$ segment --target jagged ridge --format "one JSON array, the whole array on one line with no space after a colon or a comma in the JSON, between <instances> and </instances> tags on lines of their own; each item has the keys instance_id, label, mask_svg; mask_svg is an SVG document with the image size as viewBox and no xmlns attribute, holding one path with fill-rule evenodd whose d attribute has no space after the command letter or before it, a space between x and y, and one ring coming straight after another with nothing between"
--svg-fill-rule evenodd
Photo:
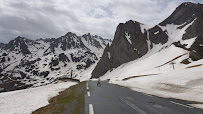
<instances>
[{"instance_id":1,"label":"jagged ridge","mask_svg":"<svg viewBox=\"0 0 203 114\"><path fill-rule=\"evenodd\" d=\"M66 34L58 38L51 38L34 40L30 40L24 37L19 36L13 40L12 40L7 44L0 43L0 79L1 77L0 86L0 91L6 91L26 88L28 87L32 87L44 85L51 83L55 83L57 78L62 77L71 77L71 71L73 77L77 79L84 79L89 77L83 73L87 70L93 70L89 67L94 67L95 63L97 63L102 54L103 50L109 42L110 44L112 40L104 39L99 36L88 34L82 36L78 36L73 33L69 32Z\"/></svg>"}]
</instances>

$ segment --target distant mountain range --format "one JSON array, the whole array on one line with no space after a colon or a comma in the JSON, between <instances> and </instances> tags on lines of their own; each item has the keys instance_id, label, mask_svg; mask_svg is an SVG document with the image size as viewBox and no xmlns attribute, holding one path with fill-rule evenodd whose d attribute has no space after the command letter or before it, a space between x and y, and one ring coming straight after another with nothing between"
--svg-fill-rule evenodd
<instances>
[{"instance_id":1,"label":"distant mountain range","mask_svg":"<svg viewBox=\"0 0 203 114\"><path fill-rule=\"evenodd\" d=\"M175 11L165 20L159 24L152 27L143 24L136 21L131 20L124 23L120 23L117 27L114 38L111 45L107 45L102 56L102 57L96 66L92 73L92 78L97 78L104 75L105 73L110 72L119 66L127 62L135 60L142 57L147 54L151 55L170 47L172 45L181 48L190 52L187 58L180 62L183 64L188 64L192 62L203 58L203 4L197 4L189 2L186 2L177 7Z\"/></svg>"},{"instance_id":2,"label":"distant mountain range","mask_svg":"<svg viewBox=\"0 0 203 114\"><path fill-rule=\"evenodd\" d=\"M71 77L71 72L73 77L76 79L82 80L90 78L90 74L92 70L100 58L102 54L105 47L113 41L107 39L103 39L102 37L95 35L91 35L90 33L82 35L83 36L78 36L73 33L69 32L66 34L58 38L49 38L45 39L31 40L27 38L18 36L18 37L6 44L0 42L0 92L21 89L29 87L34 87L44 85L51 83L55 83L57 78L66 77Z\"/></svg>"}]
</instances>

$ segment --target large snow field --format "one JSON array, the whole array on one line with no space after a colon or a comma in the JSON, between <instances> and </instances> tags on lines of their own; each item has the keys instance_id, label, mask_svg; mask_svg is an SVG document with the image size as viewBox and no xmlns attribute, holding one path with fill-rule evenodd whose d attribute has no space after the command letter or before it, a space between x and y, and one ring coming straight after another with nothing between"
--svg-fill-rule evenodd
<instances>
[{"instance_id":1,"label":"large snow field","mask_svg":"<svg viewBox=\"0 0 203 114\"><path fill-rule=\"evenodd\" d=\"M181 63L181 61L189 57L189 52L180 48L176 47L172 45L172 46L152 55L147 55L141 58L122 65L110 72L108 72L100 79L105 80L110 79L110 82L116 84L128 87L136 91L142 92L158 96L170 98L175 98L184 100L200 102L203 103L203 64L203 60L195 61L187 65ZM193 104L193 106L200 107L198 108L203 108L203 104ZM171 62L175 62L175 69L172 68ZM187 68L191 66L197 66L195 67ZM146 74L148 76L142 76Z\"/></svg>"},{"instance_id":2,"label":"large snow field","mask_svg":"<svg viewBox=\"0 0 203 114\"><path fill-rule=\"evenodd\" d=\"M57 95L58 95L59 92L64 90L70 87L71 86L77 84L74 82L63 82L65 83L50 84L46 86L44 86L33 88L21 90L14 91L8 92L0 93L0 114L29 114L33 111L48 104L49 104L48 100L53 97Z\"/></svg>"},{"instance_id":3,"label":"large snow field","mask_svg":"<svg viewBox=\"0 0 203 114\"><path fill-rule=\"evenodd\" d=\"M156 95L164 97L170 97L187 100L192 101L203 102L203 96L202 98L203 92L203 66L199 66L201 67L196 67L189 69L184 69L178 70L171 72L163 74L158 75L146 76L134 78L124 81L111 81L114 83L121 85L126 86L133 89L134 90L144 92L150 94Z\"/></svg>"},{"instance_id":4,"label":"large snow field","mask_svg":"<svg viewBox=\"0 0 203 114\"><path fill-rule=\"evenodd\" d=\"M168 64L164 65L166 63L181 55L183 55L183 56L173 61L173 62L177 63L175 64L175 68L183 66L186 66L182 64L180 64L180 62L188 57L188 54L189 52L180 48L178 48L173 45L168 48L161 51L152 55L147 54L141 58L122 65L110 72L109 70L106 74L105 73L102 77L102 79L121 80L128 77L133 76L145 75L150 74L160 74L169 72L174 71L172 67L172 65ZM161 65L163 65L164 66L159 67L157 67Z\"/></svg>"}]
</instances>

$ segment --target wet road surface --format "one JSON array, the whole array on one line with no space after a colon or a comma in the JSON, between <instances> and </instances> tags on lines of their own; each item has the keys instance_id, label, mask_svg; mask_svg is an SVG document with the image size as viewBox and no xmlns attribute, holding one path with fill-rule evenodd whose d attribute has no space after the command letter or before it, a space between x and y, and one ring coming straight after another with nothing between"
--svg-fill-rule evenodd
<instances>
[{"instance_id":1,"label":"wet road surface","mask_svg":"<svg viewBox=\"0 0 203 114\"><path fill-rule=\"evenodd\" d=\"M95 81L89 81L87 84L87 88L85 98L85 114L203 114L203 110L195 108L187 104L191 104L189 102L175 99L168 99L137 92L125 87L107 83L102 81L101 83L101 87L97 87L97 82Z\"/></svg>"}]
</instances>

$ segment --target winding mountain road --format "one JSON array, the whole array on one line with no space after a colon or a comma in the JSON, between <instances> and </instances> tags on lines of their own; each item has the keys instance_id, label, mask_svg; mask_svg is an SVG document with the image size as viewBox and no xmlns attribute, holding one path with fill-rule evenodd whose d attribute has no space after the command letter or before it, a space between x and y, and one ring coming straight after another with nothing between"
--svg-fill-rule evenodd
<instances>
[{"instance_id":1,"label":"winding mountain road","mask_svg":"<svg viewBox=\"0 0 203 114\"><path fill-rule=\"evenodd\" d=\"M101 87L97 87L97 82L95 81L89 81L86 86L87 86L87 94L83 97L85 97L85 114L203 114L203 110L195 108L187 104L191 104L189 102L180 100L172 99L161 98L159 97L133 91L131 89L124 87L112 84L110 84L104 81L101 82Z\"/></svg>"}]
</instances>

